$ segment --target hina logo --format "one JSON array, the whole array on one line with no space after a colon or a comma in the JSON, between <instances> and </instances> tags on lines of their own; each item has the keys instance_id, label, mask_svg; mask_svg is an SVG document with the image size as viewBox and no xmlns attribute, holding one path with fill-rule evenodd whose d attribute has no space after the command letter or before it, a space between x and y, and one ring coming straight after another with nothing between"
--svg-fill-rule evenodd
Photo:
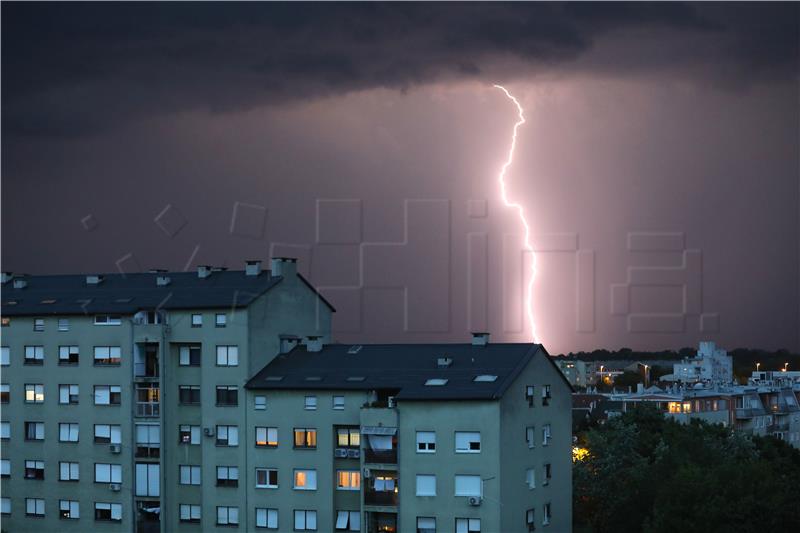
<instances>
[{"instance_id":1,"label":"hina logo","mask_svg":"<svg viewBox=\"0 0 800 533\"><path fill-rule=\"evenodd\" d=\"M525 124L524 110L518 101L505 87L496 84L492 86L502 91L506 97L511 100L517 109L518 119L513 128L511 143L507 158L500 171L498 178L500 186L500 196L505 206L515 209L524 228L524 249L530 252L532 260L530 278L526 287L525 304L525 309L530 326L533 342L538 342L533 312L533 287L536 271L536 259L531 241L529 224L526 218L523 206L517 202L510 201L508 197L506 178L507 171L512 163L516 146L518 129L521 125Z\"/></svg>"}]
</instances>

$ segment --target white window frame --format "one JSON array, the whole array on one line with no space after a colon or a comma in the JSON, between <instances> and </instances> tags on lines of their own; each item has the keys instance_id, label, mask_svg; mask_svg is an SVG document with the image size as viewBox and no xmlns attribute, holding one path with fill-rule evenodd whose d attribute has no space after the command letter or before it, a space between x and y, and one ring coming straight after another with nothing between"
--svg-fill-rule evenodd
<instances>
[{"instance_id":1,"label":"white window frame","mask_svg":"<svg viewBox=\"0 0 800 533\"><path fill-rule=\"evenodd\" d=\"M481 453L481 436L480 432L470 431L455 431L455 453L467 453L474 454ZM473 446L477 443L477 449Z\"/></svg>"},{"instance_id":2,"label":"white window frame","mask_svg":"<svg viewBox=\"0 0 800 533\"><path fill-rule=\"evenodd\" d=\"M300 491L317 491L317 471L314 469L293 469L293 489ZM298 475L304 473L306 481L304 485L298 485Z\"/></svg>"},{"instance_id":3,"label":"white window frame","mask_svg":"<svg viewBox=\"0 0 800 533\"><path fill-rule=\"evenodd\" d=\"M257 467L255 470L255 488L277 489L279 486L278 469L276 468ZM262 484L259 484L259 475L262 471L265 475L266 483ZM275 483L271 485L270 480L271 474L273 471L275 474Z\"/></svg>"},{"instance_id":4,"label":"white window frame","mask_svg":"<svg viewBox=\"0 0 800 533\"><path fill-rule=\"evenodd\" d=\"M436 431L416 431L416 449L417 453L436 453ZM419 448L421 444L423 447Z\"/></svg>"},{"instance_id":5,"label":"white window frame","mask_svg":"<svg viewBox=\"0 0 800 533\"><path fill-rule=\"evenodd\" d=\"M112 315L107 314L103 315L95 315L94 320L94 325L99 326L118 326L122 324L122 320L120 315Z\"/></svg>"}]
</instances>

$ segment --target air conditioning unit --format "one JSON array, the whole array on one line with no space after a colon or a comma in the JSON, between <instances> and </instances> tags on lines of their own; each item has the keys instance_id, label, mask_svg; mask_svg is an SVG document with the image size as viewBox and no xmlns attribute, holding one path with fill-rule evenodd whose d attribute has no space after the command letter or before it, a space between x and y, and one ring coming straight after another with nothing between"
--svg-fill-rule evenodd
<instances>
[{"instance_id":1,"label":"air conditioning unit","mask_svg":"<svg viewBox=\"0 0 800 533\"><path fill-rule=\"evenodd\" d=\"M343 448L336 448L334 451L334 457L339 458L347 458L348 454L347 450Z\"/></svg>"},{"instance_id":2,"label":"air conditioning unit","mask_svg":"<svg viewBox=\"0 0 800 533\"><path fill-rule=\"evenodd\" d=\"M347 456L350 458L355 459L359 459L360 457L360 449L349 449L351 450L347 450Z\"/></svg>"},{"instance_id":3,"label":"air conditioning unit","mask_svg":"<svg viewBox=\"0 0 800 533\"><path fill-rule=\"evenodd\" d=\"M110 444L109 448L111 453L116 454L122 453L121 452L121 445L119 444Z\"/></svg>"},{"instance_id":4,"label":"air conditioning unit","mask_svg":"<svg viewBox=\"0 0 800 533\"><path fill-rule=\"evenodd\" d=\"M121 489L121 485L118 483L112 483L110 484L109 485L109 490L113 491L114 492L119 492Z\"/></svg>"},{"instance_id":5,"label":"air conditioning unit","mask_svg":"<svg viewBox=\"0 0 800 533\"><path fill-rule=\"evenodd\" d=\"M483 499L480 497L472 496L474 497L469 497L469 498L468 502L470 506L480 506L482 503Z\"/></svg>"},{"instance_id":6,"label":"air conditioning unit","mask_svg":"<svg viewBox=\"0 0 800 533\"><path fill-rule=\"evenodd\" d=\"M370 478L371 476L371 470L368 468L364 468L363 475L364 478Z\"/></svg>"},{"instance_id":7,"label":"air conditioning unit","mask_svg":"<svg viewBox=\"0 0 800 533\"><path fill-rule=\"evenodd\" d=\"M207 427L205 428L204 429L204 435L208 437L213 437L215 433L214 432L214 428L212 427Z\"/></svg>"}]
</instances>

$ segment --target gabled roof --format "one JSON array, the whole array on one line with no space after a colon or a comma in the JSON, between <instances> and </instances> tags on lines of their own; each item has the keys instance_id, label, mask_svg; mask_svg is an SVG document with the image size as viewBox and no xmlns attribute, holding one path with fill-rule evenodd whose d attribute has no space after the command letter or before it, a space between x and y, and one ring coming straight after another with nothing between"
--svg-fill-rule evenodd
<instances>
[{"instance_id":1,"label":"gabled roof","mask_svg":"<svg viewBox=\"0 0 800 533\"><path fill-rule=\"evenodd\" d=\"M396 390L397 400L486 400L499 398L535 355L550 358L539 344L490 343L484 346L475 346L471 344L419 344L325 345L319 352L308 352L305 347L297 347L288 353L279 355L247 382L246 387L250 389L285 390ZM438 368L438 358L451 359L449 366ZM448 380L442 385L425 385L429 379ZM495 380L475 381L476 376L496 376Z\"/></svg>"},{"instance_id":2,"label":"gabled roof","mask_svg":"<svg viewBox=\"0 0 800 533\"><path fill-rule=\"evenodd\" d=\"M245 307L284 279L279 276L271 276L270 271L263 271L257 276L248 276L242 271L226 271L214 271L207 278L199 278L196 272L133 273L127 274L104 274L102 282L97 285L87 285L85 275L55 275L25 276L27 287L19 289L14 288L12 281L2 285L2 312L4 316L93 314L98 313L130 314L142 309L185 309L238 308ZM163 286L156 286L156 276L169 276L170 284Z\"/></svg>"}]
</instances>

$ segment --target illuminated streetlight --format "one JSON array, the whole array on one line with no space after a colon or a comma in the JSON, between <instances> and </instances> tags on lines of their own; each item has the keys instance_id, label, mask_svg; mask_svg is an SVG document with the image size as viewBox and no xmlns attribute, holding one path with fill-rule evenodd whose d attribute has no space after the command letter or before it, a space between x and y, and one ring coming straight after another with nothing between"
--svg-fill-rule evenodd
<instances>
[{"instance_id":1,"label":"illuminated streetlight","mask_svg":"<svg viewBox=\"0 0 800 533\"><path fill-rule=\"evenodd\" d=\"M761 362L757 362L756 365L756 369L757 373L759 371L760 363Z\"/></svg>"},{"instance_id":2,"label":"illuminated streetlight","mask_svg":"<svg viewBox=\"0 0 800 533\"><path fill-rule=\"evenodd\" d=\"M785 372L789 369L788 368L789 363L787 361L784 365L784 367L782 371Z\"/></svg>"}]
</instances>

